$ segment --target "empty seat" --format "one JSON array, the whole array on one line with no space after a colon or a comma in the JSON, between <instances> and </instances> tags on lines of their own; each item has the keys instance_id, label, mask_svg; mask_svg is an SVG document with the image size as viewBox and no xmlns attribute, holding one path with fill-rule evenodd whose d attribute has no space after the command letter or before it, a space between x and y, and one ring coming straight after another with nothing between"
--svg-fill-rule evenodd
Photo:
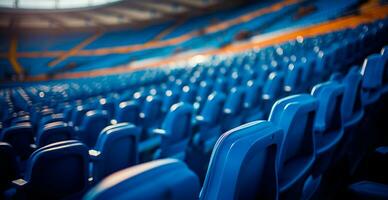
<instances>
[{"instance_id":1,"label":"empty seat","mask_svg":"<svg viewBox=\"0 0 388 200\"><path fill-rule=\"evenodd\" d=\"M88 153L88 149L83 143L73 140L50 144L37 150L33 153L28 161L28 165L25 174L24 179L20 179L13 181L15 186L17 184L18 195L24 195L31 199L59 199L67 197L75 197L79 195L87 188L88 182L88 162L89 158Z\"/></svg>"},{"instance_id":2,"label":"empty seat","mask_svg":"<svg viewBox=\"0 0 388 200\"><path fill-rule=\"evenodd\" d=\"M223 93L213 92L209 97L200 115L196 117L198 127L199 131L194 135L193 143L197 146L204 152L210 152L219 136L221 135L221 128L220 124L222 117L223 109L226 97Z\"/></svg>"},{"instance_id":3,"label":"empty seat","mask_svg":"<svg viewBox=\"0 0 388 200\"><path fill-rule=\"evenodd\" d=\"M116 113L116 118L117 122L121 123L122 122L128 122L134 124L139 124L139 120L140 108L139 104L135 101L124 101L126 102L121 102L118 107Z\"/></svg>"},{"instance_id":4,"label":"empty seat","mask_svg":"<svg viewBox=\"0 0 388 200\"><path fill-rule=\"evenodd\" d=\"M225 133L221 136L213 150L213 152L204 184L200 194L200 199L277 199L278 195L278 188L276 163L283 139L283 134L282 130L274 126L271 122L260 121L257 121L242 125Z\"/></svg>"},{"instance_id":5,"label":"empty seat","mask_svg":"<svg viewBox=\"0 0 388 200\"><path fill-rule=\"evenodd\" d=\"M272 105L277 99L283 95L284 76L284 72L273 72L268 75L268 79L264 85L263 88L262 98L263 104L263 112L267 114L270 110Z\"/></svg>"},{"instance_id":6,"label":"empty seat","mask_svg":"<svg viewBox=\"0 0 388 200\"><path fill-rule=\"evenodd\" d=\"M85 200L119 199L129 199L146 200L150 199L167 200L193 200L197 199L200 185L197 177L183 162L173 159L162 159L153 161L132 167L115 173L107 177L92 189L85 195Z\"/></svg>"},{"instance_id":7,"label":"empty seat","mask_svg":"<svg viewBox=\"0 0 388 200\"><path fill-rule=\"evenodd\" d=\"M224 132L236 127L242 124L243 120L244 98L245 93L243 87L234 87L230 90L229 94L226 99L223 110L223 116L224 114L221 124L222 122L222 132Z\"/></svg>"},{"instance_id":8,"label":"empty seat","mask_svg":"<svg viewBox=\"0 0 388 200\"><path fill-rule=\"evenodd\" d=\"M383 79L384 65L383 67L384 62L382 56L378 54L374 54L369 56L365 60L362 67L361 73L363 77L362 88L363 92L362 95L363 104L366 105L372 104L376 102L380 97L381 88Z\"/></svg>"},{"instance_id":9,"label":"empty seat","mask_svg":"<svg viewBox=\"0 0 388 200\"><path fill-rule=\"evenodd\" d=\"M181 103L174 104L171 108L162 124L161 129L155 129L154 133L161 135L161 142L160 149L156 152L154 157L157 158L174 157L182 160L185 158L185 154L186 148L191 138L192 133L191 129L192 129L191 123L193 108L190 104L179 102Z\"/></svg>"},{"instance_id":10,"label":"empty seat","mask_svg":"<svg viewBox=\"0 0 388 200\"><path fill-rule=\"evenodd\" d=\"M19 172L19 164L17 160L17 156L13 148L10 144L4 142L0 142L0 194L0 198L1 196L1 192L4 192L3 191L11 186L11 182L17 178L18 178Z\"/></svg>"},{"instance_id":11,"label":"empty seat","mask_svg":"<svg viewBox=\"0 0 388 200\"><path fill-rule=\"evenodd\" d=\"M37 147L41 147L49 144L61 141L73 139L74 131L73 127L69 126L68 124L64 122L59 121L57 122L52 122L47 124L39 130L36 136L36 143Z\"/></svg>"},{"instance_id":12,"label":"empty seat","mask_svg":"<svg viewBox=\"0 0 388 200\"><path fill-rule=\"evenodd\" d=\"M344 85L331 81L316 85L312 90L312 95L318 99L318 108L314 125L314 131L316 154L316 159L311 173L305 185L305 198L310 197L319 187L323 173L327 170L335 157L340 155L335 154L344 132L341 109L343 99Z\"/></svg>"},{"instance_id":13,"label":"empty seat","mask_svg":"<svg viewBox=\"0 0 388 200\"><path fill-rule=\"evenodd\" d=\"M30 145L34 143L33 134L33 128L31 124L32 123L20 123L13 126L4 129L1 134L0 137L0 141L6 142L10 144L14 149L18 156L23 160L28 158L32 152L31 146Z\"/></svg>"},{"instance_id":14,"label":"empty seat","mask_svg":"<svg viewBox=\"0 0 388 200\"><path fill-rule=\"evenodd\" d=\"M109 125L109 117L107 112L103 110L91 110L86 113L81 124L79 128L78 135L78 136L81 140L83 142L88 146L91 148L94 147L96 141L101 130L105 128L105 127Z\"/></svg>"},{"instance_id":15,"label":"empty seat","mask_svg":"<svg viewBox=\"0 0 388 200\"><path fill-rule=\"evenodd\" d=\"M263 119L262 104L261 98L262 96L263 83L259 80L251 80L249 81L248 81L244 90L245 93L244 98L245 96L244 105L244 113L243 122L249 122L261 119Z\"/></svg>"},{"instance_id":16,"label":"empty seat","mask_svg":"<svg viewBox=\"0 0 388 200\"><path fill-rule=\"evenodd\" d=\"M64 114L60 113L58 114L53 114L42 117L39 123L38 128L38 129L43 128L46 124L54 122L61 121L65 122L66 119L65 118Z\"/></svg>"},{"instance_id":17,"label":"empty seat","mask_svg":"<svg viewBox=\"0 0 388 200\"><path fill-rule=\"evenodd\" d=\"M97 139L96 145L93 149L89 151L92 161L93 180L97 182L106 176L112 173L136 164L138 163L138 151L137 151L140 133L140 130L132 124L126 123L121 123L113 125L107 127L102 130Z\"/></svg>"},{"instance_id":18,"label":"empty seat","mask_svg":"<svg viewBox=\"0 0 388 200\"><path fill-rule=\"evenodd\" d=\"M284 131L284 139L279 157L278 175L279 179L279 189L281 198L289 198L298 199L301 197L304 183L312 168L315 160L315 151L313 129L318 103L316 99L310 95L306 94L300 94L287 97L277 101L273 106L269 118L269 120Z\"/></svg>"}]
</instances>

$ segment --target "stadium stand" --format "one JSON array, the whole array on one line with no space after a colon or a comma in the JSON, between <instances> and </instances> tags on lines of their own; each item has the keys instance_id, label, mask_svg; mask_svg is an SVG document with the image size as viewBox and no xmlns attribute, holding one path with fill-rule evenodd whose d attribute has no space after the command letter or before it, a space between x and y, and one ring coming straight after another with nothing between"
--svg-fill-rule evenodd
<instances>
[{"instance_id":1,"label":"stadium stand","mask_svg":"<svg viewBox=\"0 0 388 200\"><path fill-rule=\"evenodd\" d=\"M123 29L70 32L62 34L38 31L32 33L14 34L3 33L0 57L2 82L0 88L0 199L174 199L388 199L388 142L386 118L388 111L388 6L386 2L372 0L364 2L339 0L334 5L321 0L312 1L280 0L240 4L235 8L218 8L207 13L175 20L168 18L139 29ZM107 5L95 9L118 9L119 4ZM187 5L183 0L174 0L177 7ZM148 4L135 4L143 8Z\"/></svg>"}]
</instances>

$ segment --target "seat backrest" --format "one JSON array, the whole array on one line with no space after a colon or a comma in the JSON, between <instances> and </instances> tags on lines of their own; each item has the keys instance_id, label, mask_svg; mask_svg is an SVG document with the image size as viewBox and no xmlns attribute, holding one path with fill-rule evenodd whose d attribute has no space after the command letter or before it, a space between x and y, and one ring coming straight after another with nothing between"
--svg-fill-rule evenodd
<instances>
[{"instance_id":1,"label":"seat backrest","mask_svg":"<svg viewBox=\"0 0 388 200\"><path fill-rule=\"evenodd\" d=\"M365 60L362 67L361 73L363 77L362 86L363 94L362 92L363 98L362 96L363 103L364 105L368 105L376 102L380 96L380 90L382 85L384 68L383 63L384 65L383 58L380 54L373 54L369 56L365 59Z\"/></svg>"},{"instance_id":2,"label":"seat backrest","mask_svg":"<svg viewBox=\"0 0 388 200\"><path fill-rule=\"evenodd\" d=\"M81 140L88 146L91 148L94 147L95 143L100 132L104 128L109 125L109 117L107 112L103 110L91 110L86 113L81 124L79 129L80 135Z\"/></svg>"},{"instance_id":3,"label":"seat backrest","mask_svg":"<svg viewBox=\"0 0 388 200\"><path fill-rule=\"evenodd\" d=\"M71 121L73 126L80 126L87 111L92 110L86 106L77 106L76 108L72 110Z\"/></svg>"},{"instance_id":4,"label":"seat backrest","mask_svg":"<svg viewBox=\"0 0 388 200\"><path fill-rule=\"evenodd\" d=\"M36 138L36 144L39 148L40 147L53 143L66 140L71 140L73 137L74 132L73 127L69 126L67 123L60 121L56 122L52 122L47 124L38 131Z\"/></svg>"},{"instance_id":5,"label":"seat backrest","mask_svg":"<svg viewBox=\"0 0 388 200\"><path fill-rule=\"evenodd\" d=\"M222 116L223 107L226 99L226 97L223 93L217 92L213 92L213 93L209 95L200 116L206 123L210 125L214 125L218 123Z\"/></svg>"},{"instance_id":6,"label":"seat backrest","mask_svg":"<svg viewBox=\"0 0 388 200\"><path fill-rule=\"evenodd\" d=\"M34 143L33 136L33 128L31 124L32 123L25 122L27 123L20 123L10 127L4 129L2 132L0 140L9 143L13 147L15 151L23 160L28 158L31 152L31 150L30 145Z\"/></svg>"},{"instance_id":7,"label":"seat backrest","mask_svg":"<svg viewBox=\"0 0 388 200\"><path fill-rule=\"evenodd\" d=\"M171 106L176 103L179 99L179 95L175 91L171 90L167 90L165 93L165 94L163 98L162 111L165 113L169 111Z\"/></svg>"},{"instance_id":8,"label":"seat backrest","mask_svg":"<svg viewBox=\"0 0 388 200\"><path fill-rule=\"evenodd\" d=\"M165 132L165 136L162 137L161 148L161 157L167 157L185 151L187 144L191 137L191 131L192 127L191 124L193 109L191 105L183 102L179 102L181 103L174 104L171 108L162 124L162 128Z\"/></svg>"},{"instance_id":9,"label":"seat backrest","mask_svg":"<svg viewBox=\"0 0 388 200\"><path fill-rule=\"evenodd\" d=\"M345 124L355 123L361 120L361 119L363 115L363 110L361 96L362 88L361 90L362 84L362 77L360 73L358 71L358 67L352 67L348 72L344 78L342 79L342 83L344 86L344 93L342 105L341 107L342 117Z\"/></svg>"},{"instance_id":10,"label":"seat backrest","mask_svg":"<svg viewBox=\"0 0 388 200\"><path fill-rule=\"evenodd\" d=\"M146 126L152 126L158 123L158 119L160 119L161 115L162 101L160 97L158 96L150 96L152 95L148 96L147 97L142 110L143 122Z\"/></svg>"},{"instance_id":11,"label":"seat backrest","mask_svg":"<svg viewBox=\"0 0 388 200\"><path fill-rule=\"evenodd\" d=\"M268 120L272 122L277 126L284 130L284 138L279 158L279 164L278 168L279 172L279 184L281 192L291 189L292 186L303 181L303 177L312 166L315 159L315 151L313 129L318 102L315 98L307 94L300 94L291 96L278 100L273 106Z\"/></svg>"},{"instance_id":12,"label":"seat backrest","mask_svg":"<svg viewBox=\"0 0 388 200\"><path fill-rule=\"evenodd\" d=\"M244 94L245 96L244 88L240 87L234 87L230 90L229 94L226 99L224 106L224 113L228 115L228 114L233 115L239 114L243 109L244 103Z\"/></svg>"},{"instance_id":13,"label":"seat backrest","mask_svg":"<svg viewBox=\"0 0 388 200\"><path fill-rule=\"evenodd\" d=\"M138 151L137 153L138 142L140 135L140 129L135 127L133 124L125 123L118 123L120 124L111 125L103 129L99 135L95 146L94 151L99 153L99 157L93 165L93 177L95 181L101 180L104 177L112 173L130 166L137 164L138 160Z\"/></svg>"},{"instance_id":14,"label":"seat backrest","mask_svg":"<svg viewBox=\"0 0 388 200\"><path fill-rule=\"evenodd\" d=\"M28 165L26 169L25 178L27 182L27 190L28 196L32 199L57 199L66 197L70 195L82 192L86 189L88 182L88 162L89 158L88 153L88 148L83 144L74 140L64 141L51 144L37 150L33 153L28 161Z\"/></svg>"},{"instance_id":15,"label":"seat backrest","mask_svg":"<svg viewBox=\"0 0 388 200\"><path fill-rule=\"evenodd\" d=\"M257 80L249 80L247 83L247 84L244 91L245 93L244 98L245 96L244 103L244 107L246 108L250 108L259 105L261 101L259 100L261 99L263 86L261 81Z\"/></svg>"},{"instance_id":16,"label":"seat backrest","mask_svg":"<svg viewBox=\"0 0 388 200\"><path fill-rule=\"evenodd\" d=\"M200 185L198 178L183 162L173 159L160 159L122 170L111 175L103 180L86 194L84 198L86 200L115 199L130 199L145 200L149 199L170 200L179 200L183 199L188 200L192 200L197 199Z\"/></svg>"},{"instance_id":17,"label":"seat backrest","mask_svg":"<svg viewBox=\"0 0 388 200\"><path fill-rule=\"evenodd\" d=\"M193 85L187 85L183 86L180 97L180 101L187 103L192 103L194 102L196 98L197 88Z\"/></svg>"},{"instance_id":18,"label":"seat backrest","mask_svg":"<svg viewBox=\"0 0 388 200\"><path fill-rule=\"evenodd\" d=\"M65 122L66 119L65 118L64 114L60 113L58 114L53 114L46 116L42 117L39 123L38 128L38 129L43 128L46 124L54 122L61 121Z\"/></svg>"},{"instance_id":19,"label":"seat backrest","mask_svg":"<svg viewBox=\"0 0 388 200\"><path fill-rule=\"evenodd\" d=\"M17 156L13 148L10 144L4 142L0 142L0 192L1 192L6 189L9 184L18 177L19 170L19 166L17 160Z\"/></svg>"},{"instance_id":20,"label":"seat backrest","mask_svg":"<svg viewBox=\"0 0 388 200\"><path fill-rule=\"evenodd\" d=\"M301 67L302 64L298 63L299 64L290 63L288 66L288 70L285 77L284 84L284 88L283 90L288 93L297 92L303 82L304 69L302 65Z\"/></svg>"},{"instance_id":21,"label":"seat backrest","mask_svg":"<svg viewBox=\"0 0 388 200\"><path fill-rule=\"evenodd\" d=\"M381 54L383 58L384 62L383 79L383 83L384 85L388 85L388 46L386 46L381 50Z\"/></svg>"},{"instance_id":22,"label":"seat backrest","mask_svg":"<svg viewBox=\"0 0 388 200\"><path fill-rule=\"evenodd\" d=\"M319 84L313 87L311 94L318 100L318 108L317 112L314 127L314 131L320 136L316 138L316 146L318 153L320 150L320 148L328 148L329 143L334 145L342 136L343 132L343 128L341 108L342 103L343 99L344 87L343 85L333 81L329 81L324 83ZM326 134L330 134L331 141L324 139Z\"/></svg>"},{"instance_id":23,"label":"seat backrest","mask_svg":"<svg viewBox=\"0 0 388 200\"><path fill-rule=\"evenodd\" d=\"M284 73L282 72L273 72L268 75L268 79L265 84L264 84L262 97L264 100L268 100L276 98L280 93L282 91L284 78Z\"/></svg>"},{"instance_id":24,"label":"seat backrest","mask_svg":"<svg viewBox=\"0 0 388 200\"><path fill-rule=\"evenodd\" d=\"M116 113L116 118L117 122L129 122L134 124L138 124L139 122L140 107L138 103L135 101L124 101L126 102L121 102L118 107Z\"/></svg>"},{"instance_id":25,"label":"seat backrest","mask_svg":"<svg viewBox=\"0 0 388 200\"><path fill-rule=\"evenodd\" d=\"M214 147L204 184L200 194L200 199L276 199L278 191L277 174L277 158L283 138L283 132L278 128L274 126L271 122L261 121L257 121L242 125L223 134L219 139Z\"/></svg>"},{"instance_id":26,"label":"seat backrest","mask_svg":"<svg viewBox=\"0 0 388 200\"><path fill-rule=\"evenodd\" d=\"M99 109L104 110L106 110L111 119L114 115L115 117L115 103L113 99L111 98L101 98L100 100L99 98L99 103L98 105Z\"/></svg>"}]
</instances>

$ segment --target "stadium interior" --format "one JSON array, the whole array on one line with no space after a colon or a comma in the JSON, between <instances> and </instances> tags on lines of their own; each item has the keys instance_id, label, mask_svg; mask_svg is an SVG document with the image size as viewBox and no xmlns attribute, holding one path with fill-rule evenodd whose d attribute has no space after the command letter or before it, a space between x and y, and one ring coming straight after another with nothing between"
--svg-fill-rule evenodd
<instances>
[{"instance_id":1,"label":"stadium interior","mask_svg":"<svg viewBox=\"0 0 388 200\"><path fill-rule=\"evenodd\" d=\"M388 0L108 0L0 0L0 200L65 199L103 200L108 199L161 200L340 199L388 199Z\"/></svg>"}]
</instances>

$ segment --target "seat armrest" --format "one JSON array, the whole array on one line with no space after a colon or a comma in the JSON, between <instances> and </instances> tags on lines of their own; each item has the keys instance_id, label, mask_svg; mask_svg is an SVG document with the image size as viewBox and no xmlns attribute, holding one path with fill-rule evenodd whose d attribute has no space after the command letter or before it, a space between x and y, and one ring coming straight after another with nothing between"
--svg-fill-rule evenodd
<instances>
[{"instance_id":1,"label":"seat armrest","mask_svg":"<svg viewBox=\"0 0 388 200\"><path fill-rule=\"evenodd\" d=\"M157 128L150 130L153 135L157 135L164 136L162 137L168 136L168 135L165 129L162 129Z\"/></svg>"},{"instance_id":2,"label":"seat armrest","mask_svg":"<svg viewBox=\"0 0 388 200\"><path fill-rule=\"evenodd\" d=\"M195 117L196 123L198 126L205 126L210 124L210 123L206 118L201 115L199 115Z\"/></svg>"},{"instance_id":3,"label":"seat armrest","mask_svg":"<svg viewBox=\"0 0 388 200\"><path fill-rule=\"evenodd\" d=\"M20 189L25 187L25 184L26 186L28 182L26 180L22 179L16 179L18 180L13 180L12 182L12 186L16 188L16 189Z\"/></svg>"},{"instance_id":4,"label":"seat armrest","mask_svg":"<svg viewBox=\"0 0 388 200\"><path fill-rule=\"evenodd\" d=\"M349 186L349 193L350 191L352 197L354 198L361 199L388 199L388 185L383 184L375 182L367 181L362 181L353 184Z\"/></svg>"},{"instance_id":5,"label":"seat armrest","mask_svg":"<svg viewBox=\"0 0 388 200\"><path fill-rule=\"evenodd\" d=\"M93 150L89 150L89 154L90 158L92 161L96 161L100 159L100 154L102 153L96 150L92 149Z\"/></svg>"}]
</instances>

